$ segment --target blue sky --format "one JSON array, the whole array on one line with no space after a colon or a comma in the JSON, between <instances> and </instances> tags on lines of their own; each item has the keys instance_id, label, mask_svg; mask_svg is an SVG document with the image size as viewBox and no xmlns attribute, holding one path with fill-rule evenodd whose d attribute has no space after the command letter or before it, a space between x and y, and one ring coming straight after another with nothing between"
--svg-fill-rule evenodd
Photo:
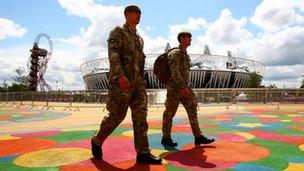
<instances>
[{"instance_id":1,"label":"blue sky","mask_svg":"<svg viewBox=\"0 0 304 171\"><path fill-rule=\"evenodd\" d=\"M185 22L189 16L194 17L204 17L208 21L213 21L218 18L221 11L226 8L230 9L233 13L236 18L240 18L246 16L250 16L253 14L256 7L262 0L251 0L247 1L241 0L189 0L185 1L181 0L176 0L158 1L160 0L152 1L137 1L127 0L122 4L125 6L128 4L139 4L143 10L143 18L142 25L148 25L157 26L158 29L152 32L152 36L156 36L160 34L162 36L168 34L168 23L174 23L176 24ZM106 4L112 5L113 1L109 0L103 1ZM121 5L121 1L114 1L115 5ZM254 29L252 26L252 30L258 29L255 27Z\"/></svg>"},{"instance_id":2,"label":"blue sky","mask_svg":"<svg viewBox=\"0 0 304 171\"><path fill-rule=\"evenodd\" d=\"M129 4L138 4L142 9L142 19L141 26L153 26L156 28L147 34L150 36L165 36L169 34L168 25L182 23L187 20L188 17L203 17L208 21L213 21L219 17L221 10L227 8L231 10L235 18L249 17L253 14L256 7L262 0L252 0L248 1L240 0L207 0L201 1L195 0L181 1L182 0L175 1L171 0L167 1L153 0L155 1L134 1L130 0L120 1L105 0L100 2L105 5L125 6ZM56 0L42 0L44 1L30 0L23 1L17 0L6 0L0 2L0 17L9 19L14 21L28 30L28 32L22 39L14 38L6 39L5 42L0 40L0 46L4 47L9 46L13 46L17 43L26 43L30 42L34 39L35 35L41 32L49 33L51 36L58 37L68 37L79 32L79 28L89 26L90 22L86 18L67 14L66 10L64 10ZM252 25L248 25L247 28L253 32L257 33L258 28ZM96 1L97 3L101 1Z\"/></svg>"},{"instance_id":3,"label":"blue sky","mask_svg":"<svg viewBox=\"0 0 304 171\"><path fill-rule=\"evenodd\" d=\"M60 5L57 1L53 0L42 0L44 1L30 0L23 1L17 0L6 0L0 2L0 17L9 19L14 21L28 30L22 39L18 38L14 38L6 39L5 42L0 40L0 46L12 46L17 43L25 43L32 42L37 34L41 32L44 32L57 37L67 37L73 34L78 33L81 26L86 26L90 23L85 19L80 17L74 16L68 16L66 12Z\"/></svg>"},{"instance_id":4,"label":"blue sky","mask_svg":"<svg viewBox=\"0 0 304 171\"><path fill-rule=\"evenodd\" d=\"M237 49L241 50L245 57L261 62L266 65L263 85L275 84L280 87L298 87L304 72L304 0L189 0L185 1L177 0L169 0L165 1L157 0L126 0L122 1L114 0L28 0L24 1L16 0L1 0L0 8L0 82L5 79L10 81L16 68L21 67L25 68L31 46L37 34L42 32L48 34L52 37L54 45L54 53L47 71L46 78L52 87L57 80L63 80L67 89L84 89L80 65L87 60L107 56L106 40L110 31L117 25L123 24L124 20L122 13L124 7L130 4L140 5L142 12L141 22L138 28L145 41L145 53L160 53L168 41L173 46L177 46L176 35L178 31L187 30L193 33L192 45L189 51L194 54L202 52L201 46L208 44L213 54L226 55L228 49L235 53Z\"/></svg>"}]
</instances>

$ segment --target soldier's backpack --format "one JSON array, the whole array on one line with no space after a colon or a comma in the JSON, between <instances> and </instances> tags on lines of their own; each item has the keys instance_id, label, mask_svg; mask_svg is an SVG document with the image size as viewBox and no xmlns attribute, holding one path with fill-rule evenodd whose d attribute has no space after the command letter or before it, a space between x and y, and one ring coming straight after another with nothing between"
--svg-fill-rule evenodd
<instances>
[{"instance_id":1,"label":"soldier's backpack","mask_svg":"<svg viewBox=\"0 0 304 171\"><path fill-rule=\"evenodd\" d=\"M179 48L175 47L177 48L173 48L162 54L158 56L154 63L154 65L153 72L156 77L161 83L165 84L169 81L170 77L170 70L168 62L168 54L173 50Z\"/></svg>"}]
</instances>

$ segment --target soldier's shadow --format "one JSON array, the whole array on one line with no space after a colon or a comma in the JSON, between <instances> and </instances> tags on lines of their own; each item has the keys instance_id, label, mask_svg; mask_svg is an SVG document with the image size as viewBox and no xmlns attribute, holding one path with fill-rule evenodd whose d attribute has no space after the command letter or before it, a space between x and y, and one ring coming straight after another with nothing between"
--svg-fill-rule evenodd
<instances>
[{"instance_id":1,"label":"soldier's shadow","mask_svg":"<svg viewBox=\"0 0 304 171\"><path fill-rule=\"evenodd\" d=\"M148 171L150 170L150 165L146 164L139 164L135 162L135 164L131 167L126 169L122 169L111 164L103 160L97 160L93 158L90 159L91 161L95 166L98 170L105 171L131 171L135 170Z\"/></svg>"},{"instance_id":2,"label":"soldier's shadow","mask_svg":"<svg viewBox=\"0 0 304 171\"><path fill-rule=\"evenodd\" d=\"M170 162L170 161L179 163L186 166L196 166L202 168L202 169L207 168L214 168L218 165L212 164L214 163L207 162L207 156L203 154L205 150L203 149L210 148L217 148L213 146L198 146L187 150L184 150L176 151L177 149L175 148L172 150L176 152L170 153L166 152L161 154L160 157Z\"/></svg>"}]
</instances>

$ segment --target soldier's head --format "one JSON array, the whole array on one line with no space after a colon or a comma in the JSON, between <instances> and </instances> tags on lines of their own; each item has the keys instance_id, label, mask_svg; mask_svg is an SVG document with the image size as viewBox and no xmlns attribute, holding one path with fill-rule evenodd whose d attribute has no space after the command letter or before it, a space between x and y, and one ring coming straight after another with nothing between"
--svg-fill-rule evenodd
<instances>
[{"instance_id":1,"label":"soldier's head","mask_svg":"<svg viewBox=\"0 0 304 171\"><path fill-rule=\"evenodd\" d=\"M187 47L191 45L192 36L190 32L182 31L184 32L180 32L177 37L178 40L180 44L181 45L185 47Z\"/></svg>"},{"instance_id":2,"label":"soldier's head","mask_svg":"<svg viewBox=\"0 0 304 171\"><path fill-rule=\"evenodd\" d=\"M135 24L135 25L139 24L141 15L141 11L139 7L135 5L130 5L126 7L124 11L124 15L126 19L126 22L130 24Z\"/></svg>"}]
</instances>

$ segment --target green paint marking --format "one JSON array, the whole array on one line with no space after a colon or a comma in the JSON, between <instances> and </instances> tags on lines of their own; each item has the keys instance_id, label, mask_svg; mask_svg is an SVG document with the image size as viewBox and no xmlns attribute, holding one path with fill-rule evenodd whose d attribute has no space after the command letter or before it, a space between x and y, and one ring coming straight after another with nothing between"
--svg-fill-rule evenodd
<instances>
[{"instance_id":1,"label":"green paint marking","mask_svg":"<svg viewBox=\"0 0 304 171\"><path fill-rule=\"evenodd\" d=\"M59 143L61 143L71 141L77 141L88 138L92 137L95 133L95 131L66 131L60 134L46 137L48 139L54 140Z\"/></svg>"},{"instance_id":2,"label":"green paint marking","mask_svg":"<svg viewBox=\"0 0 304 171\"><path fill-rule=\"evenodd\" d=\"M168 170L177 171L191 171L186 169L173 166L174 165L167 164L166 166Z\"/></svg>"},{"instance_id":3,"label":"green paint marking","mask_svg":"<svg viewBox=\"0 0 304 171\"><path fill-rule=\"evenodd\" d=\"M277 128L279 129L272 130L272 132L277 133L284 135L288 135L299 136L304 136L304 131L300 130L298 130L287 128Z\"/></svg>"},{"instance_id":4,"label":"green paint marking","mask_svg":"<svg viewBox=\"0 0 304 171\"><path fill-rule=\"evenodd\" d=\"M280 170L285 169L288 165L288 158L301 157L303 154L303 152L299 150L298 146L297 145L289 144L281 142L268 140L256 139L252 139L247 141L249 143L255 144L266 147L270 152L269 156L263 159L257 160L259 161L247 162L253 164L257 164L275 168Z\"/></svg>"},{"instance_id":5,"label":"green paint marking","mask_svg":"<svg viewBox=\"0 0 304 171\"><path fill-rule=\"evenodd\" d=\"M119 127L117 128L112 132L111 136L119 136L125 131L129 130L131 129Z\"/></svg>"},{"instance_id":6,"label":"green paint marking","mask_svg":"<svg viewBox=\"0 0 304 171\"><path fill-rule=\"evenodd\" d=\"M61 169L58 167L41 167L37 168L33 167L24 167L16 165L12 162L6 162L4 163L0 163L0 166L1 170L6 171L30 171L28 170L33 171L58 171Z\"/></svg>"},{"instance_id":7,"label":"green paint marking","mask_svg":"<svg viewBox=\"0 0 304 171\"><path fill-rule=\"evenodd\" d=\"M227 127L220 127L216 128L205 128L203 131L203 132L208 134L213 133L230 133L239 132L238 130Z\"/></svg>"}]
</instances>

